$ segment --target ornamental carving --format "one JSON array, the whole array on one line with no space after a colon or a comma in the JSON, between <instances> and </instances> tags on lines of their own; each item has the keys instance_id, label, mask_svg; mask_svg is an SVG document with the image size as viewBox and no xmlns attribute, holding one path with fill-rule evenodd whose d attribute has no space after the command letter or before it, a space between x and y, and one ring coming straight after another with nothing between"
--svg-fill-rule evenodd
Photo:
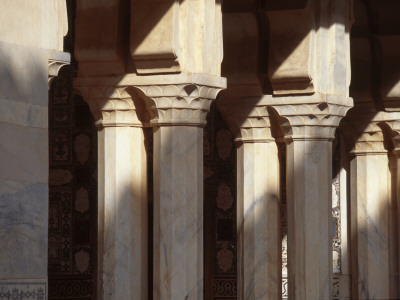
<instances>
[{"instance_id":1,"label":"ornamental carving","mask_svg":"<svg viewBox=\"0 0 400 300\"><path fill-rule=\"evenodd\" d=\"M318 139L322 139L333 140L335 136L335 132L341 120L352 106L352 99L350 98L330 95L316 94L312 96L300 97L284 97L277 99L270 99L276 103L270 105L276 110L280 117L280 123L287 140L300 139L309 139L313 140Z\"/></svg>"},{"instance_id":2,"label":"ornamental carving","mask_svg":"<svg viewBox=\"0 0 400 300\"><path fill-rule=\"evenodd\" d=\"M77 160L82 164L84 164L89 159L89 155L91 148L91 141L89 136L85 134L79 134L74 140L74 150Z\"/></svg>"},{"instance_id":3,"label":"ornamental carving","mask_svg":"<svg viewBox=\"0 0 400 300\"><path fill-rule=\"evenodd\" d=\"M229 210L232 207L234 199L233 198L232 193L228 185L224 183L222 183L218 186L217 207L225 211Z\"/></svg>"},{"instance_id":4,"label":"ornamental carving","mask_svg":"<svg viewBox=\"0 0 400 300\"><path fill-rule=\"evenodd\" d=\"M63 66L68 65L70 64L71 58L69 53L61 52L55 52L52 58L49 59L48 64L48 80L49 90L53 80L58 74L60 70Z\"/></svg>"},{"instance_id":5,"label":"ornamental carving","mask_svg":"<svg viewBox=\"0 0 400 300\"><path fill-rule=\"evenodd\" d=\"M221 77L201 74L190 74L182 73L158 76L138 76L134 74L126 74L126 76L114 77L77 78L74 82L74 86L80 90L85 99L89 104L98 126L146 126L150 124L157 126L183 125L188 126L204 126L206 122L206 116L210 109L210 105L220 91L226 88L226 79Z\"/></svg>"},{"instance_id":6,"label":"ornamental carving","mask_svg":"<svg viewBox=\"0 0 400 300\"><path fill-rule=\"evenodd\" d=\"M150 113L151 124L160 126L165 125L205 126L206 122L206 117L210 109L211 102L215 99L217 95L224 87L215 87L206 85L191 83L183 83L181 84L157 85L138 85L132 86L130 90L134 97L138 97L144 99L147 108Z\"/></svg>"},{"instance_id":7,"label":"ornamental carving","mask_svg":"<svg viewBox=\"0 0 400 300\"><path fill-rule=\"evenodd\" d=\"M232 136L228 129L221 129L221 130L217 132L217 138L216 143L218 155L221 159L225 161L228 157L229 158L233 147Z\"/></svg>"},{"instance_id":8,"label":"ornamental carving","mask_svg":"<svg viewBox=\"0 0 400 300\"><path fill-rule=\"evenodd\" d=\"M385 117L386 121L385 123L387 127L391 142L392 142L394 150L394 152L398 154L400 151L400 112L388 112L390 113L385 113Z\"/></svg>"},{"instance_id":9,"label":"ornamental carving","mask_svg":"<svg viewBox=\"0 0 400 300\"><path fill-rule=\"evenodd\" d=\"M392 148L397 149L400 141L399 137L400 129L400 112L378 112L374 113L352 116L351 121L347 120L343 125L344 128L343 133L346 139L348 150L355 155L380 154L378 153L385 154Z\"/></svg>"},{"instance_id":10,"label":"ornamental carving","mask_svg":"<svg viewBox=\"0 0 400 300\"><path fill-rule=\"evenodd\" d=\"M5 282L0 284L0 300L46 300L47 298L46 292L47 290L45 282L35 282L32 280L33 282L26 281L18 282Z\"/></svg>"},{"instance_id":11,"label":"ornamental carving","mask_svg":"<svg viewBox=\"0 0 400 300\"><path fill-rule=\"evenodd\" d=\"M96 156L97 152L96 129L93 125L93 120L88 106L72 87L72 79L74 72L74 65L62 69L60 75L54 79L49 95L49 146L50 152L49 169L49 205L48 256L48 287L49 299L93 299L94 295L96 244L95 236L97 215L95 215L97 203L97 178L96 174L97 162Z\"/></svg>"},{"instance_id":12,"label":"ornamental carving","mask_svg":"<svg viewBox=\"0 0 400 300\"><path fill-rule=\"evenodd\" d=\"M232 267L234 255L232 251L228 249L224 248L219 251L218 250L217 257L218 266L223 272L227 272L232 269Z\"/></svg>"},{"instance_id":13,"label":"ornamental carving","mask_svg":"<svg viewBox=\"0 0 400 300\"><path fill-rule=\"evenodd\" d=\"M274 140L271 130L271 123L267 105L258 98L242 99L237 100L229 98L219 99L218 107L221 111L231 130L234 133L236 142L273 142Z\"/></svg>"},{"instance_id":14,"label":"ornamental carving","mask_svg":"<svg viewBox=\"0 0 400 300\"><path fill-rule=\"evenodd\" d=\"M78 88L81 92L85 100L89 104L90 109L96 120L96 124L99 128L106 127L110 127L135 126L140 127L144 125L146 118L146 113L134 100L124 87L104 86L105 85L97 86L91 86L78 86Z\"/></svg>"}]
</instances>

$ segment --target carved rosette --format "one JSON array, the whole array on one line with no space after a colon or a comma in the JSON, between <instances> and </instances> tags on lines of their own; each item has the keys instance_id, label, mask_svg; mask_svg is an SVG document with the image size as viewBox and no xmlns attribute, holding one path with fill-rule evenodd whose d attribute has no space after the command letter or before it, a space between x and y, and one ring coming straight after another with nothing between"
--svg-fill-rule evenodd
<instances>
[{"instance_id":1,"label":"carved rosette","mask_svg":"<svg viewBox=\"0 0 400 300\"><path fill-rule=\"evenodd\" d=\"M138 95L138 89L142 93L142 97L146 103L146 107L150 113L151 123L155 126L193 126L204 127L206 123L206 117L210 109L211 102L216 99L217 94L224 88L192 83L183 83L172 85L148 85L134 86L136 95Z\"/></svg>"},{"instance_id":2,"label":"carved rosette","mask_svg":"<svg viewBox=\"0 0 400 300\"><path fill-rule=\"evenodd\" d=\"M274 142L275 140L272 135L270 118L267 105L248 105L253 102L252 99L244 99L239 102L241 103L230 103L229 99L225 99L228 100L218 104L218 106L235 137L235 142L242 143L259 143Z\"/></svg>"},{"instance_id":3,"label":"carved rosette","mask_svg":"<svg viewBox=\"0 0 400 300\"><path fill-rule=\"evenodd\" d=\"M344 104L335 102L325 101L327 102L299 103L293 103L282 105L271 105L278 113L280 117L280 123L285 135L285 139L289 141L294 140L333 140L335 136L335 131L341 120L346 114L351 107L351 101L347 101Z\"/></svg>"},{"instance_id":4,"label":"carved rosette","mask_svg":"<svg viewBox=\"0 0 400 300\"><path fill-rule=\"evenodd\" d=\"M144 124L143 120L145 119L144 113L139 111L134 102L130 94L127 92L125 87L95 86L90 86L88 87L79 87L80 90L85 100L89 105L92 113L96 121L96 126L100 129L104 127L142 127Z\"/></svg>"}]
</instances>

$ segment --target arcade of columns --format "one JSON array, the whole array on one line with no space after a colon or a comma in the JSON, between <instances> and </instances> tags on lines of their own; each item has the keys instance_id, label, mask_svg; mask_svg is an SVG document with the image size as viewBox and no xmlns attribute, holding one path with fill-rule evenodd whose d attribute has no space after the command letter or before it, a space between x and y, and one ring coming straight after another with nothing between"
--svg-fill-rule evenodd
<instances>
[{"instance_id":1,"label":"arcade of columns","mask_svg":"<svg viewBox=\"0 0 400 300\"><path fill-rule=\"evenodd\" d=\"M359 29L365 27L362 11L353 14L353 2L346 0L311 0L299 7L266 6L254 13L247 9L244 1L233 1L222 14L220 0L155 1L133 0L88 1L77 1L75 53L79 68L74 84L90 107L98 128L98 228L97 299L148 299L148 255L153 255L153 299L204 299L203 208L203 130L211 102L217 99L217 106L228 123L237 143L237 179L238 299L280 299L282 293L280 176L279 145L286 144L287 241L288 257L288 298L293 300L342 299L399 299L399 250L398 209L400 202L400 35L391 34L360 35L350 38L352 24ZM2 145L0 149L0 207L6 208L0 217L0 245L0 299L6 299L6 292L22 282L28 289L38 283L46 290L46 262L41 253L47 244L46 171L40 177L29 172L33 166L26 161L26 177L7 171L27 154ZM32 91L45 88L45 83L28 84L22 94L1 92L22 87L17 84L0 87L0 137L11 139L18 148L17 130L39 132L35 140L24 140L34 146L39 141L46 144L46 124L47 112L45 104L36 104ZM335 275L339 289L334 291L332 245L332 143L340 142L342 154L340 164L341 245L340 272ZM41 53L41 60L48 60L49 74L54 75L69 58L60 44L20 45L0 29L1 53L11 54L11 47L17 47L29 63L35 59L24 52ZM146 127L153 127L154 151L153 157L154 209L153 249L148 249L147 156L144 141ZM27 27L33 32L40 30L43 38L46 26L57 26L58 38L66 34L63 1L59 1L56 10L62 12L52 20L44 7L37 11L46 17L41 28ZM380 46L382 59L375 74L372 67L371 40ZM23 201L40 197L44 212ZM28 113L20 114L25 109L37 115L30 124ZM22 238L27 232L24 224L29 224L29 234L40 238ZM43 64L30 68L43 73ZM18 218L15 206L24 207ZM30 249L33 258L27 256L26 249ZM22 254L14 248L25 248ZM13 12L12 2L6 2ZM0 83L5 82L3 72Z\"/></svg>"}]
</instances>

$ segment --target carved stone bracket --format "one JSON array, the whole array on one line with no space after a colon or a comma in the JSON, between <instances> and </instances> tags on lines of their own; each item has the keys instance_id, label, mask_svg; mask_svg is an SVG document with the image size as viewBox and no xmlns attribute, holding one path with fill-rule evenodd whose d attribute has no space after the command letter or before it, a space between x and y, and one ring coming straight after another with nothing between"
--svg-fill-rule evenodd
<instances>
[{"instance_id":1,"label":"carved stone bracket","mask_svg":"<svg viewBox=\"0 0 400 300\"><path fill-rule=\"evenodd\" d=\"M48 85L50 90L51 83L54 78L54 77L58 76L59 71L63 66L68 65L70 64L71 58L69 53L63 52L54 52L52 56L49 58L48 63Z\"/></svg>"},{"instance_id":2,"label":"carved stone bracket","mask_svg":"<svg viewBox=\"0 0 400 300\"><path fill-rule=\"evenodd\" d=\"M352 100L351 98L328 95L317 94L309 97L290 97L270 100L276 103L270 106L276 110L280 117L280 121L286 140L333 140L335 136L335 131L341 120L352 106Z\"/></svg>"},{"instance_id":3,"label":"carved stone bracket","mask_svg":"<svg viewBox=\"0 0 400 300\"><path fill-rule=\"evenodd\" d=\"M340 0L329 0L319 1L306 1L295 9L283 9L287 1L280 1L284 3L274 7L283 10L271 9L265 11L265 15L268 20L266 28L269 32L268 67L268 74L272 87L274 95L307 95L315 92L320 93L342 95L348 95L348 90L350 83L350 32L352 21L352 1Z\"/></svg>"}]
</instances>

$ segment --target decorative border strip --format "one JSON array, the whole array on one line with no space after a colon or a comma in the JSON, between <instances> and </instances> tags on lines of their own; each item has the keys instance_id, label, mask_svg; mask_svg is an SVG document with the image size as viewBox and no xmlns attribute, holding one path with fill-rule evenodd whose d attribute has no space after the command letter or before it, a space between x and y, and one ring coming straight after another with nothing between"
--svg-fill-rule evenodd
<instances>
[{"instance_id":1,"label":"decorative border strip","mask_svg":"<svg viewBox=\"0 0 400 300\"><path fill-rule=\"evenodd\" d=\"M236 283L237 285L236 278L234 277L217 277L219 278L214 278L213 283L213 293L215 298L213 299L219 299L218 297L225 299L230 298L231 298L235 299L237 295L237 288Z\"/></svg>"},{"instance_id":2,"label":"decorative border strip","mask_svg":"<svg viewBox=\"0 0 400 300\"><path fill-rule=\"evenodd\" d=\"M341 275L334 275L333 278L333 299L335 300L346 299L344 298L340 298L339 289L340 280L339 276ZM282 300L287 300L288 298L288 279L287 277L283 277L282 280Z\"/></svg>"},{"instance_id":3,"label":"decorative border strip","mask_svg":"<svg viewBox=\"0 0 400 300\"><path fill-rule=\"evenodd\" d=\"M70 299L74 298L81 299L91 298L94 291L94 284L91 278L87 279L83 278L73 279L69 279L66 278L62 279L49 279L48 290L48 294L51 299Z\"/></svg>"},{"instance_id":4,"label":"decorative border strip","mask_svg":"<svg viewBox=\"0 0 400 300\"><path fill-rule=\"evenodd\" d=\"M0 281L0 300L47 300L47 280L28 280L6 281Z\"/></svg>"}]
</instances>

